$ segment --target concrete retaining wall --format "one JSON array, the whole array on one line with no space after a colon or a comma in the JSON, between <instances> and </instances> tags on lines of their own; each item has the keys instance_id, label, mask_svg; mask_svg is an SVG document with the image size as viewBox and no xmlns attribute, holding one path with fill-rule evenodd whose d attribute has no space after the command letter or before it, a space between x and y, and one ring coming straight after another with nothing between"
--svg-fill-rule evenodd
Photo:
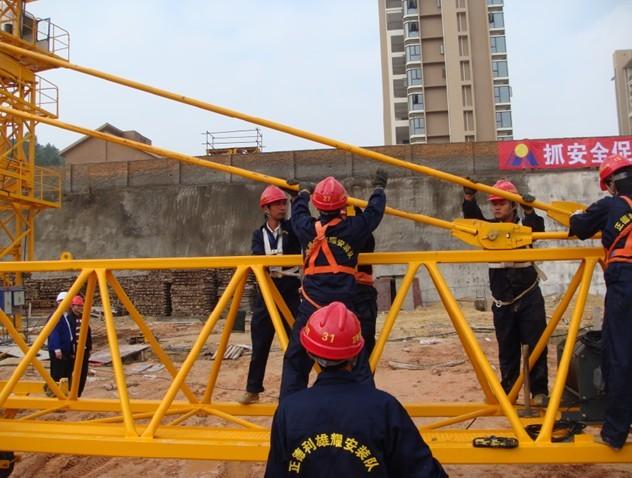
<instances>
[{"instance_id":1,"label":"concrete retaining wall","mask_svg":"<svg viewBox=\"0 0 632 478\"><path fill-rule=\"evenodd\" d=\"M54 259L67 249L77 258L160 257L249 254L251 231L263 221L257 205L262 185L230 175L169 160L147 160L127 163L92 164L66 166L63 171L65 176L63 208L42 213L37 220L37 258ZM529 191L541 200L570 200L589 203L601 196L595 171L587 170L507 173L497 170L496 143L464 143L441 145L407 145L371 148L395 157L492 184L500 176L508 176L523 191ZM379 163L338 150L315 150L214 157L210 160L284 178L318 180L327 175L334 175L345 182L351 195L366 199L371 192L370 179ZM387 167L391 178L387 190L389 206L451 220L460 216L462 193L460 187L401 169ZM376 233L378 250L386 251L463 249L469 247L451 237L447 231L392 217L387 217ZM486 265L455 265L442 268L457 297L473 297L487 293ZM561 293L577 265L556 263L541 266L550 278L542 285L546 293ZM434 289L425 273L419 274L423 300L436 300ZM379 268L378 275L403 274L403 267ZM601 292L603 288L600 276L591 292ZM560 226L547 219L547 230L559 230ZM480 204L485 204L485 195L481 195ZM558 245L548 242L537 246Z\"/></svg>"}]
</instances>

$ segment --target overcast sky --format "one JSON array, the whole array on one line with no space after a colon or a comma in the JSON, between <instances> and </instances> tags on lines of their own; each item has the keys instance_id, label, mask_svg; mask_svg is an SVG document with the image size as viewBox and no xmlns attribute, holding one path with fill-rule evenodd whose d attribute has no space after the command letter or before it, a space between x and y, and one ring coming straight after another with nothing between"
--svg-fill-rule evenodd
<instances>
[{"instance_id":1,"label":"overcast sky","mask_svg":"<svg viewBox=\"0 0 632 478\"><path fill-rule=\"evenodd\" d=\"M110 0L106 1L50 0L28 4L29 11L70 31L71 39L70 61L250 114L276 121L353 144L369 146L383 144L382 101L377 0L179 0ZM612 62L614 49L632 49L632 0L505 0L505 10L515 138L617 135ZM66 70L60 69L42 73L60 88L60 120L95 129L106 121L124 130L134 129L153 140L153 144L194 155L203 154L202 132L247 128L251 125ZM265 151L317 148L321 145L264 129ZM38 130L39 141L62 149L80 137L42 124Z\"/></svg>"}]
</instances>

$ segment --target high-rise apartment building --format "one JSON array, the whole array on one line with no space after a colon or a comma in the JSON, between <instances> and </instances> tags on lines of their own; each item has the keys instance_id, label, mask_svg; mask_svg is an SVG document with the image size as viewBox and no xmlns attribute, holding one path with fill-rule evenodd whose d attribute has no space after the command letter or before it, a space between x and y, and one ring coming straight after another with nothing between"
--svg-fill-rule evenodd
<instances>
[{"instance_id":1,"label":"high-rise apartment building","mask_svg":"<svg viewBox=\"0 0 632 478\"><path fill-rule=\"evenodd\" d=\"M632 50L616 50L613 55L614 73L616 96L618 117L619 135L632 135Z\"/></svg>"},{"instance_id":2,"label":"high-rise apartment building","mask_svg":"<svg viewBox=\"0 0 632 478\"><path fill-rule=\"evenodd\" d=\"M503 0L379 0L384 116L385 144L481 141L512 138L511 89L509 83L503 4Z\"/></svg>"}]
</instances>

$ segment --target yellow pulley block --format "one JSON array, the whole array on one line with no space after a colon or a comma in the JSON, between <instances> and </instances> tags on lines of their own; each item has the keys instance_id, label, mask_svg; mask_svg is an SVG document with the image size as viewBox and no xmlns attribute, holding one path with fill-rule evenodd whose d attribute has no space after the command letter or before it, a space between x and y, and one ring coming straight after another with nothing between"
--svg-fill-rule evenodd
<instances>
[{"instance_id":1,"label":"yellow pulley block","mask_svg":"<svg viewBox=\"0 0 632 478\"><path fill-rule=\"evenodd\" d=\"M452 236L457 238L470 245L490 250L498 250L517 249L532 244L533 241L531 228L519 224L502 222L496 223L473 219L455 219L453 222Z\"/></svg>"}]
</instances>

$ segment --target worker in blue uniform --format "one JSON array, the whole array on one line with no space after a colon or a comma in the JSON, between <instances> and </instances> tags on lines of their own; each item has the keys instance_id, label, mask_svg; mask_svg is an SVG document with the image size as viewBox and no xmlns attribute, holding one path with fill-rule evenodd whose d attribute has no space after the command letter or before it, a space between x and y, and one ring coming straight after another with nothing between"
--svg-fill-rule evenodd
<instances>
[{"instance_id":1,"label":"worker in blue uniform","mask_svg":"<svg viewBox=\"0 0 632 478\"><path fill-rule=\"evenodd\" d=\"M287 196L280 188L270 185L265 188L260 197L259 204L265 215L265 223L253 232L251 247L252 255L266 255L301 254L301 249L298 240L291 227L290 222L286 219L287 211ZM252 350L245 394L239 399L239 403L247 405L259 401L259 394L264 391L263 382L267 363L272 343L274 338L275 330L261 292L257 290L253 303L251 330ZM297 313L300 301L299 292L300 285L299 268L295 267L268 267L268 272L274 284L294 317ZM289 336L290 330L288 324L284 321L286 332Z\"/></svg>"},{"instance_id":2,"label":"worker in blue uniform","mask_svg":"<svg viewBox=\"0 0 632 478\"><path fill-rule=\"evenodd\" d=\"M358 319L342 302L333 302L315 311L300 333L300 343L323 370L312 387L293 394L279 404L272 423L270 449L265 474L265 478L302 477L323 477L430 478L447 476L441 465L433 456L407 412L393 396L370 385L357 382L351 371L364 344Z\"/></svg>"},{"instance_id":3,"label":"worker in blue uniform","mask_svg":"<svg viewBox=\"0 0 632 478\"><path fill-rule=\"evenodd\" d=\"M612 195L601 199L592 204L584 211L571 215L569 236L575 236L581 239L588 239L598 232L602 233L601 241L606 251L604 276L607 290L605 299L604 316L602 330L602 370L607 398L604 423L598 440L616 450L621 449L626 441L632 422L632 318L630 314L632 304L632 158L625 158L619 154L607 157L600 167L600 185L602 190L607 191Z\"/></svg>"},{"instance_id":4,"label":"worker in blue uniform","mask_svg":"<svg viewBox=\"0 0 632 478\"><path fill-rule=\"evenodd\" d=\"M375 189L363 213L354 217L342 218L340 212L347 202L348 196L344 186L333 177L326 177L314 187L308 183L299 185L300 190L293 202L291 223L304 252L304 275L301 288L302 300L284 357L280 396L280 401L292 393L307 387L310 372L313 362L301 346L299 340L300 331L314 311L334 301L340 301L352 309L356 284L356 270L358 254L370 233L377 228L383 217L386 201L384 190L387 183L387 172L378 169L373 180ZM373 383L373 378L365 351L360 356L355 372L360 380ZM312 203L321 212L318 219L311 216L309 209L310 194Z\"/></svg>"},{"instance_id":5,"label":"worker in blue uniform","mask_svg":"<svg viewBox=\"0 0 632 478\"><path fill-rule=\"evenodd\" d=\"M540 272L533 262L513 262L509 263L489 263L490 288L493 297L492 312L499 353L499 362L501 373L501 384L506 393L510 391L520 374L521 352L521 344L527 344L532 352L546 327L546 319L545 304L539 285ZM464 187L463 217L493 222L509 222L516 223L520 221L516 203L494 194L488 196L494 216L493 220L485 218L475 198L476 189ZM548 381L547 348L545 348L529 374L531 389L532 403L537 406L545 406L548 393ZM523 205L524 217L521 223L536 232L544 232L544 221L531 207ZM518 194L518 189L510 181L501 179L493 186L504 191ZM532 201L532 197L524 196Z\"/></svg>"},{"instance_id":6,"label":"worker in blue uniform","mask_svg":"<svg viewBox=\"0 0 632 478\"><path fill-rule=\"evenodd\" d=\"M51 377L58 383L62 378L66 378L70 385L74 363L74 358L76 339L76 325L74 317L67 309L62 315L54 328L48 338L47 346L49 352ZM67 294L65 291L58 294L56 302L59 304L63 301Z\"/></svg>"}]
</instances>

